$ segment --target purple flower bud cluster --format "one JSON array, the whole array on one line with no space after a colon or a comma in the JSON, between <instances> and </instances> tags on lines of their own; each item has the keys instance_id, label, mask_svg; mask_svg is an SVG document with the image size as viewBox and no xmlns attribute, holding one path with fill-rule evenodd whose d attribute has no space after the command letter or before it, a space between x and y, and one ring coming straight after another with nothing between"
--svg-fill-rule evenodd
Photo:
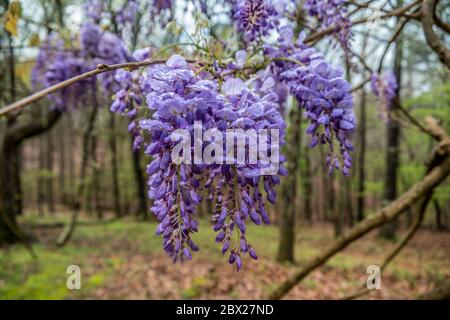
<instances>
[{"instance_id":1,"label":"purple flower bud cluster","mask_svg":"<svg viewBox=\"0 0 450 320\"><path fill-rule=\"evenodd\" d=\"M116 17L116 23L120 26L125 26L128 24L133 24L139 11L139 0L129 0L124 2L124 4L121 9L117 12Z\"/></svg>"},{"instance_id":2,"label":"purple flower bud cluster","mask_svg":"<svg viewBox=\"0 0 450 320\"><path fill-rule=\"evenodd\" d=\"M181 163L177 165L172 160L171 151L178 141L172 141L171 135L178 129L186 129L193 133L194 127L194 121L202 121L205 125L212 124L215 109L223 102L218 99L216 84L212 81L198 79L183 58L179 56L172 56L164 66L159 65L149 68L143 78L142 89L147 93L146 100L149 108L152 113L150 119L140 120L140 126L142 130L149 132L152 142L145 148L145 153L153 157L153 161L147 166L149 197L154 200L151 210L160 222L156 232L163 235L164 242L163 246L168 255L172 257L174 261L192 258L191 252L199 249L192 240L191 235L198 230L198 222L195 216L195 209L201 200L199 174L205 170L204 166Z\"/></svg>"},{"instance_id":3,"label":"purple flower bud cluster","mask_svg":"<svg viewBox=\"0 0 450 320\"><path fill-rule=\"evenodd\" d=\"M381 117L386 120L389 118L389 111L391 107L393 99L396 97L398 85L397 80L395 75L392 71L388 71L381 74L373 73L371 77L371 88L376 97L380 100L381 104L379 110Z\"/></svg>"},{"instance_id":4,"label":"purple flower bud cluster","mask_svg":"<svg viewBox=\"0 0 450 320\"><path fill-rule=\"evenodd\" d=\"M150 19L154 22L158 21L162 24L166 24L170 18L170 17L164 15L169 12L169 16L171 16L174 5L174 1L172 0L153 0L151 5L149 7Z\"/></svg>"},{"instance_id":5,"label":"purple flower bud cluster","mask_svg":"<svg viewBox=\"0 0 450 320\"><path fill-rule=\"evenodd\" d=\"M271 175L266 175L271 165L259 159L256 163L249 162L251 142L245 145L247 157L243 163L236 161L237 145L230 151L225 144L218 146L221 156L217 155L220 161L210 163L205 161L195 162L195 147L199 144L202 154L207 150L209 144L195 139L196 123L202 123L203 130L214 129L222 137L235 128L232 138L238 141L247 131L253 129L255 133L261 130L277 129L279 133L279 141L275 142L275 137L268 135L266 142L268 146L267 156L271 156L273 151L272 147L275 143L284 144L285 124L278 110L278 98L271 90L275 81L271 78L264 79L263 85L257 88L250 88L242 80L235 78L227 78L220 89L216 80L208 73L196 74L193 69L182 57L175 55L170 58L164 66L158 65L147 69L141 80L141 90L146 93L146 101L152 113L151 117L140 121L139 125L141 129L150 133L151 139L144 152L154 158L147 168L149 192L149 197L155 201L152 210L160 222L156 232L163 235L165 251L175 260L191 259L191 251L199 250L192 240L191 235L198 230L198 222L195 217L196 206L206 198L214 203L214 211L211 218L214 230L218 233L216 241L222 244L222 253L229 253L229 263L236 263L237 270L241 269L243 256L248 253L253 259L257 259L254 248L246 242L246 222L250 220L256 224L269 223L269 218L265 205L265 199L274 204L276 200L275 186L280 183L279 175L286 175L287 171L281 164L286 160L281 156L277 157L276 164L280 164ZM195 140L188 142L188 150L190 159L194 159L194 163L175 163L172 158L172 152L178 140L173 141L173 135L179 129L187 130ZM200 196L205 190L208 196ZM201 176L208 179L202 182ZM264 190L265 198L260 190Z\"/></svg>"},{"instance_id":6,"label":"purple flower bud cluster","mask_svg":"<svg viewBox=\"0 0 450 320\"><path fill-rule=\"evenodd\" d=\"M32 72L32 83L35 88L46 87L50 86L96 68L97 64L109 64L120 63L134 60L120 39L112 33L103 31L100 26L91 22L87 22L82 25L79 37L73 36L71 40L72 47L67 47L65 40L56 33L50 35L42 44L38 55L36 59L36 64ZM89 78L78 82L50 96L49 97L54 107L61 111L76 107L80 105L86 104L86 98L96 90L96 78ZM104 73L99 76L102 82L102 86L104 90L111 92L119 89L120 85L114 79L114 73Z\"/></svg>"},{"instance_id":7,"label":"purple flower bud cluster","mask_svg":"<svg viewBox=\"0 0 450 320\"><path fill-rule=\"evenodd\" d=\"M138 71L128 72L119 68L114 76L114 80L120 85L121 89L115 93L114 100L110 108L111 111L127 116L130 122L128 126L128 131L133 135L133 143L132 147L135 152L140 149L144 142L143 134L136 120L138 112L138 108L142 103L140 86L139 82L140 78Z\"/></svg>"},{"instance_id":8,"label":"purple flower bud cluster","mask_svg":"<svg viewBox=\"0 0 450 320\"><path fill-rule=\"evenodd\" d=\"M329 145L330 151L327 157L327 164L331 175L335 169L342 169L343 175L349 175L352 164L352 159L349 153L354 149L350 140L355 126L355 119L353 111L353 104L350 85L343 77L342 71L328 64L324 59L322 54L304 44L303 40L305 35L301 33L295 45L292 41L292 33L284 32L284 38L282 38L278 47L266 46L266 54L275 61L274 71L278 76L280 81L286 84L290 91L296 98L300 106L306 110L305 114L310 121L310 124L306 131L312 138L310 145L313 147L320 143ZM336 154L334 146L334 138L339 144L340 157Z\"/></svg>"},{"instance_id":9,"label":"purple flower bud cluster","mask_svg":"<svg viewBox=\"0 0 450 320\"><path fill-rule=\"evenodd\" d=\"M101 19L104 8L105 1L101 0L86 0L84 4L83 5L83 10L87 17L93 21L93 22L97 22Z\"/></svg>"},{"instance_id":10,"label":"purple flower bud cluster","mask_svg":"<svg viewBox=\"0 0 450 320\"><path fill-rule=\"evenodd\" d=\"M252 42L259 39L263 36L268 35L270 31L276 27L278 23L278 14L270 0L237 0L233 2L232 15L238 31L242 34L245 41Z\"/></svg>"},{"instance_id":11,"label":"purple flower bud cluster","mask_svg":"<svg viewBox=\"0 0 450 320\"><path fill-rule=\"evenodd\" d=\"M234 165L226 164L211 168L210 176L206 184L210 195L210 199L215 198L215 209L211 219L214 225L214 231L218 232L216 242L222 243L222 253L229 252L229 263L235 263L238 271L242 268L242 257L248 253L252 259L257 259L256 253L253 247L248 244L246 236L246 222L250 220L257 225L270 222L265 206L265 201L260 189L264 190L267 200L274 205L276 198L276 193L274 189L280 182L279 176L287 175L287 171L282 165L285 160L281 155L277 160L279 167L270 175L264 175L264 171L269 165L260 160L255 164L238 164ZM264 77L261 84L249 89L241 79L228 78L222 86L227 102L222 109L217 112L216 117L219 127L231 129L254 130L259 133L263 130L276 129L279 134L279 145L284 145L285 123L279 112L278 96L273 92L274 80L270 77ZM236 238L233 244L233 235L236 234ZM233 157L231 163L237 162ZM261 136L257 139L260 143ZM271 146L275 141L270 141ZM235 137L239 139L239 133Z\"/></svg>"},{"instance_id":12,"label":"purple flower bud cluster","mask_svg":"<svg viewBox=\"0 0 450 320\"><path fill-rule=\"evenodd\" d=\"M307 0L304 6L310 16L316 17L320 24L320 28L323 29L330 27L336 27L335 31L338 41L346 52L348 52L350 47L350 42L352 38L351 25L350 19L346 16L347 10L345 5L349 0Z\"/></svg>"},{"instance_id":13,"label":"purple flower bud cluster","mask_svg":"<svg viewBox=\"0 0 450 320\"><path fill-rule=\"evenodd\" d=\"M31 78L33 86L36 90L42 87L48 87L54 85L74 76L78 75L89 70L89 66L85 62L79 55L78 51L74 49L70 50L65 48L64 40L55 33L52 33L42 44L33 69ZM93 92L92 88L95 83L94 79L91 78L80 81L49 96L53 108L62 111L66 110L70 106L74 107L86 103L87 95Z\"/></svg>"}]
</instances>

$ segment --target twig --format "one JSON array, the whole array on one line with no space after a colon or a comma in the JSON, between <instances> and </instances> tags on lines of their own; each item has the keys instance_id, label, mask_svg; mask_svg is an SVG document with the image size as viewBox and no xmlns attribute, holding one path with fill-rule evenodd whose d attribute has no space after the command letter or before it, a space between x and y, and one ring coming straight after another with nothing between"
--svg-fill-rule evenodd
<instances>
[{"instance_id":1,"label":"twig","mask_svg":"<svg viewBox=\"0 0 450 320\"><path fill-rule=\"evenodd\" d=\"M378 73L382 72L381 71L384 59L388 51L390 46L397 38L398 37L405 26L409 19L407 18L405 19L399 23L395 32L391 38L388 42L385 47L385 49L381 57L378 68Z\"/></svg>"},{"instance_id":2,"label":"twig","mask_svg":"<svg viewBox=\"0 0 450 320\"><path fill-rule=\"evenodd\" d=\"M133 70L138 68L152 65L165 63L168 59L158 59L156 60L148 60L137 62L124 63L112 65L108 65L102 64L98 65L96 69L87 72L71 78L52 86L35 93L18 101L4 107L0 109L0 117L9 113L13 111L22 109L26 106L35 102L55 92L85 79L102 73L111 71L119 69L129 69ZM200 61L189 59L185 60L190 63L193 63L197 62L201 64L205 63Z\"/></svg>"}]
</instances>

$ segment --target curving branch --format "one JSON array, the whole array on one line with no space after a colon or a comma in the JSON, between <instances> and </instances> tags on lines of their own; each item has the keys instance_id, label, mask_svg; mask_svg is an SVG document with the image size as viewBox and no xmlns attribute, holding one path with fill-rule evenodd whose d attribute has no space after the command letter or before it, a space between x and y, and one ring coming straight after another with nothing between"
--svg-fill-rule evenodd
<instances>
[{"instance_id":1,"label":"curving branch","mask_svg":"<svg viewBox=\"0 0 450 320\"><path fill-rule=\"evenodd\" d=\"M75 83L102 73L120 69L128 69L133 70L138 68L152 65L165 63L168 59L156 59L154 60L148 60L111 65L101 64L95 69L71 78L47 88L33 94L0 109L0 117L14 111L19 110L57 91L67 87ZM191 59L186 59L187 62L204 64L203 62Z\"/></svg>"},{"instance_id":2,"label":"curving branch","mask_svg":"<svg viewBox=\"0 0 450 320\"><path fill-rule=\"evenodd\" d=\"M380 271L384 271L391 261L397 256L413 237L418 230L422 223L424 218L426 209L432 197L433 191L430 191L422 202L419 212L413 224L407 231L400 241L386 257L380 267ZM354 293L344 297L342 300L352 300L368 294L372 289L365 288Z\"/></svg>"},{"instance_id":3,"label":"curving branch","mask_svg":"<svg viewBox=\"0 0 450 320\"><path fill-rule=\"evenodd\" d=\"M427 173L422 180L413 185L409 190L385 207L379 211L353 227L345 234L340 237L327 249L313 260L307 264L278 286L268 295L268 299L280 299L287 293L297 284L313 271L327 262L332 257L348 246L350 244L376 228L394 219L400 215L408 208L432 191L436 187L444 181L450 174L450 140L441 127L437 125L437 122L427 117L428 131L432 132L434 136L441 136L443 139L433 153L431 159L427 162L428 168Z\"/></svg>"},{"instance_id":4,"label":"curving branch","mask_svg":"<svg viewBox=\"0 0 450 320\"><path fill-rule=\"evenodd\" d=\"M433 10L433 14L434 20L437 26L442 29L447 33L450 33L450 24L447 23L441 20L439 16L437 15L436 10L436 6L439 1L439 0L435 3Z\"/></svg>"},{"instance_id":5,"label":"curving branch","mask_svg":"<svg viewBox=\"0 0 450 320\"><path fill-rule=\"evenodd\" d=\"M438 0L424 0L422 5L421 12L421 19L422 25L427 42L430 47L437 53L440 60L450 69L450 52L440 40L433 30L433 26L435 22L434 17L434 8Z\"/></svg>"},{"instance_id":6,"label":"curving branch","mask_svg":"<svg viewBox=\"0 0 450 320\"><path fill-rule=\"evenodd\" d=\"M392 17L399 16L404 16L406 12L417 5L424 0L416 0L410 4L400 8L394 10L379 17L380 20L384 20ZM323 37L332 33L336 31L337 26L332 26L312 34L305 39L305 43L310 43L319 40ZM371 19L370 15L369 17L362 18L351 22L352 26L367 23Z\"/></svg>"}]
</instances>

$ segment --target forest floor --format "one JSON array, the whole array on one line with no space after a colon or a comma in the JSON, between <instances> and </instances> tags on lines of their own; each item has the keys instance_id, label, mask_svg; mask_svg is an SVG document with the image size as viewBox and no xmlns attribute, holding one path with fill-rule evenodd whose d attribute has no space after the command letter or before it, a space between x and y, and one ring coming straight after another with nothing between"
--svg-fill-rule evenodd
<instances>
[{"instance_id":1,"label":"forest floor","mask_svg":"<svg viewBox=\"0 0 450 320\"><path fill-rule=\"evenodd\" d=\"M327 247L333 239L333 229L327 225L299 228L297 233L296 264L279 264L274 261L278 242L278 229L274 226L249 227L248 238L257 251L260 260L245 259L243 270L239 273L227 263L227 258L221 255L219 246L214 242L215 234L209 229L207 220L201 221L201 232L193 238L202 250L194 255L193 261L174 265L161 249L161 238L154 235L156 222L138 222L129 218L107 223L97 223L84 217L70 242L64 248L57 248L54 244L61 227L45 228L41 224L67 221L67 217L61 216L40 218L27 215L20 222L37 237L33 247L39 259L33 260L21 244L0 249L0 299L205 299L261 299L270 289ZM436 282L450 276L450 233L422 230L416 234L410 243L382 274L382 288L371 292L363 298L376 299L412 299L432 288ZM373 264L380 264L395 242L377 239L375 232L355 243L306 278L287 295L287 299L338 299L364 287L367 277L366 268ZM66 285L66 270L69 265L78 265L81 269L82 290L67 290Z\"/></svg>"}]
</instances>

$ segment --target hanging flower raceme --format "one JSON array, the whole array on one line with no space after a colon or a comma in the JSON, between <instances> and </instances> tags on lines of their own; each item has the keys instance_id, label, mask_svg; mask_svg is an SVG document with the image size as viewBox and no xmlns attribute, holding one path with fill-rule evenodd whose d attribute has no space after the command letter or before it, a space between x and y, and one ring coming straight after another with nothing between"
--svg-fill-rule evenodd
<instances>
[{"instance_id":1,"label":"hanging flower raceme","mask_svg":"<svg viewBox=\"0 0 450 320\"><path fill-rule=\"evenodd\" d=\"M94 69L100 64L108 64L121 63L135 60L129 53L124 44L118 37L111 33L102 30L100 26L91 22L88 22L82 25L79 36L73 36L70 38L72 47L68 47L65 40L56 33L49 36L41 46L35 65L32 72L32 83L35 88L46 87L53 85L78 75ZM56 93L49 96L54 108L62 111L82 105L86 105L89 96L91 102L95 99L92 95L96 90L97 83L95 78L87 78L61 90ZM98 77L101 79L102 89L109 93L119 89L120 85L114 79L114 73L103 73Z\"/></svg>"},{"instance_id":2,"label":"hanging flower raceme","mask_svg":"<svg viewBox=\"0 0 450 320\"><path fill-rule=\"evenodd\" d=\"M335 33L338 41L346 52L348 52L350 48L350 42L352 38L351 25L350 19L346 16L347 10L345 4L349 1L345 0L306 0L304 7L310 16L316 17L320 25L319 26L320 29L325 29L329 27L335 27Z\"/></svg>"},{"instance_id":3,"label":"hanging flower raceme","mask_svg":"<svg viewBox=\"0 0 450 320\"><path fill-rule=\"evenodd\" d=\"M396 97L398 85L394 72L388 71L381 74L373 73L371 77L371 88L376 97L380 100L381 104L379 110L381 117L386 120L389 118L389 111L391 107L393 99Z\"/></svg>"},{"instance_id":4,"label":"hanging flower raceme","mask_svg":"<svg viewBox=\"0 0 450 320\"><path fill-rule=\"evenodd\" d=\"M136 17L139 11L139 4L140 4L139 0L129 0L124 3L124 4L121 9L117 12L116 19L117 24L122 27L135 22Z\"/></svg>"},{"instance_id":5,"label":"hanging flower raceme","mask_svg":"<svg viewBox=\"0 0 450 320\"><path fill-rule=\"evenodd\" d=\"M248 42L252 42L264 36L268 35L271 30L275 28L278 23L277 12L272 4L270 0L236 0L233 4L232 11L232 15L236 25L237 31L243 34L244 40Z\"/></svg>"},{"instance_id":6,"label":"hanging flower raceme","mask_svg":"<svg viewBox=\"0 0 450 320\"><path fill-rule=\"evenodd\" d=\"M330 65L324 60L323 55L303 43L304 36L302 33L296 43L292 43L291 33L285 31L284 36L277 47L266 46L266 54L276 61L274 67L274 73L278 74L279 80L286 84L298 101L300 106L306 110L305 114L311 122L306 132L312 136L311 147L315 146L319 143L329 145L330 149L327 159L330 174L336 169L342 168L343 175L348 175L352 164L352 159L349 153L353 148L350 139L355 126L355 119L353 111L353 104L350 84L344 80L342 71ZM334 139L338 140L340 157L336 153L334 145Z\"/></svg>"},{"instance_id":7,"label":"hanging flower raceme","mask_svg":"<svg viewBox=\"0 0 450 320\"><path fill-rule=\"evenodd\" d=\"M39 53L36 59L36 63L32 71L32 84L35 89L52 86L89 70L89 66L80 55L79 51L75 49L66 49L65 42L57 33L52 33L44 42L41 46ZM93 88L95 81L92 77L78 82L57 92L48 97L52 103L52 107L60 111L86 103L87 95L93 92Z\"/></svg>"},{"instance_id":8,"label":"hanging flower raceme","mask_svg":"<svg viewBox=\"0 0 450 320\"><path fill-rule=\"evenodd\" d=\"M147 92L146 99L149 108L152 113L151 118L140 121L140 128L150 133L151 142L146 148L145 153L153 157L153 161L147 166L149 197L155 201L152 210L160 222L156 234L162 234L164 239L164 249L175 260L192 259L191 252L199 249L191 239L191 233L198 231L198 222L195 217L195 210L201 200L199 193L200 183L198 174L205 170L202 164L192 164L188 162L176 163L172 160L172 149L180 142L175 139L177 130L184 130L190 135L185 156L191 155L191 145L190 136L194 134L194 122L199 121L205 126L210 126L213 122L213 115L223 102L218 95L216 83L209 80L203 80L196 76L182 57L174 56L163 66L158 65L148 69L143 79L142 87L144 92Z\"/></svg>"},{"instance_id":9,"label":"hanging flower raceme","mask_svg":"<svg viewBox=\"0 0 450 320\"><path fill-rule=\"evenodd\" d=\"M253 247L247 243L246 232L246 223L251 220L254 224L269 223L269 218L265 206L265 201L260 189L264 190L267 200L274 204L276 200L276 193L274 187L280 183L279 175L286 175L287 171L283 166L284 159L279 153L280 146L284 144L285 128L285 123L279 112L278 96L270 92L273 88L274 82L273 78L266 78L262 87L258 88L250 88L240 79L230 78L225 81L222 88L227 103L216 114L216 121L219 127L233 132L231 139L238 141L236 148L224 148L225 164L210 167L210 176L206 184L211 198L215 200L215 207L212 218L214 232L218 233L215 241L222 244L222 253L229 252L229 263L236 263L237 271L241 269L243 256L248 253L253 259L257 259L256 253ZM244 144L247 158L240 158L238 153L242 150Z\"/></svg>"},{"instance_id":10,"label":"hanging flower raceme","mask_svg":"<svg viewBox=\"0 0 450 320\"><path fill-rule=\"evenodd\" d=\"M275 186L280 183L279 175L286 175L287 171L283 166L284 159L279 153L279 146L284 144L285 124L279 112L278 96L271 92L275 81L269 77L262 78L262 86L247 85L241 79L228 77L220 88L213 76L206 72L196 72L196 67L187 63L182 57L174 55L163 65L151 66L141 76L139 91L145 94L151 117L139 121L138 129L149 133L152 141L145 147L145 153L154 159L147 167L149 196L154 201L152 211L160 222L156 232L163 235L165 251L176 261L192 258L192 251L198 250L190 235L198 230L198 222L195 216L199 203L206 199L213 202L215 208L211 218L214 231L218 232L216 239L222 246L222 253L229 253L229 263L236 263L237 269L241 269L243 256L248 253L253 259L257 259L255 249L246 242L246 223L251 220L256 224L269 223L269 217L265 207L265 199L272 203L276 200ZM112 109L125 113L135 101L130 92L133 85L132 74L116 73L116 77L120 76L127 85L117 93Z\"/></svg>"}]
</instances>

